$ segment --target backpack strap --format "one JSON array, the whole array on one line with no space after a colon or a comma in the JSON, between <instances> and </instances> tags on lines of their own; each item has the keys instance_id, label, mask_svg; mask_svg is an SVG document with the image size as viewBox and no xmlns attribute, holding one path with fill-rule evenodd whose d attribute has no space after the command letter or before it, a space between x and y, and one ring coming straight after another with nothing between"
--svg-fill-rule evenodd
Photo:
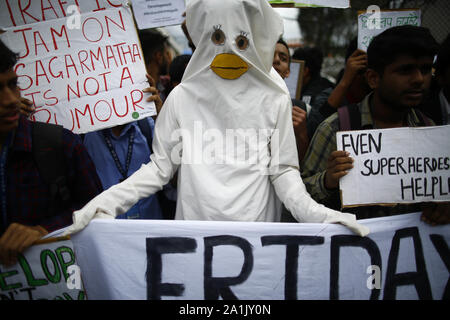
<instances>
[{"instance_id":1,"label":"backpack strap","mask_svg":"<svg viewBox=\"0 0 450 320\"><path fill-rule=\"evenodd\" d=\"M145 118L138 121L138 125L142 133L145 137L147 141L148 147L149 145L150 154L152 154L153 153L152 148L152 131L148 121L149 120Z\"/></svg>"},{"instance_id":2,"label":"backpack strap","mask_svg":"<svg viewBox=\"0 0 450 320\"><path fill-rule=\"evenodd\" d=\"M58 199L64 205L70 202L71 195L67 184L66 171L66 166L63 148L63 127L56 125L39 122L32 122L32 147L33 157L39 172L43 180L49 187L50 193L49 212L56 213Z\"/></svg>"},{"instance_id":3,"label":"backpack strap","mask_svg":"<svg viewBox=\"0 0 450 320\"><path fill-rule=\"evenodd\" d=\"M337 109L340 127L340 130L343 131L357 130L361 129L361 115L357 104L353 104L349 105L343 106Z\"/></svg>"},{"instance_id":4,"label":"backpack strap","mask_svg":"<svg viewBox=\"0 0 450 320\"><path fill-rule=\"evenodd\" d=\"M418 109L414 109L418 117L420 122L419 126L423 127L424 126L432 126L434 125L430 119L426 116L419 110Z\"/></svg>"}]
</instances>

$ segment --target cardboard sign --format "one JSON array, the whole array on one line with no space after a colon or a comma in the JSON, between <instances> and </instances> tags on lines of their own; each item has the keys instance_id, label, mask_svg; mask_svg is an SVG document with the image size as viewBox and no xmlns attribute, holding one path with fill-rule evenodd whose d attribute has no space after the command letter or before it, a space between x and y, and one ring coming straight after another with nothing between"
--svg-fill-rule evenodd
<instances>
[{"instance_id":1,"label":"cardboard sign","mask_svg":"<svg viewBox=\"0 0 450 320\"><path fill-rule=\"evenodd\" d=\"M379 11L375 5L373 9L366 12L362 11L358 11L358 49L360 49L367 52L368 47L373 38L385 30L395 26L408 25L421 26L421 9L383 10Z\"/></svg>"},{"instance_id":2,"label":"cardboard sign","mask_svg":"<svg viewBox=\"0 0 450 320\"><path fill-rule=\"evenodd\" d=\"M59 0L47 0L43 1L27 0L5 0L0 2L0 28L14 27L29 24L56 19L73 17L79 14L97 12L112 8L120 8L128 2L127 0L67 0L63 1Z\"/></svg>"},{"instance_id":3,"label":"cardboard sign","mask_svg":"<svg viewBox=\"0 0 450 320\"><path fill-rule=\"evenodd\" d=\"M78 27L68 27L66 18L46 21L8 29L1 37L5 44L14 51L19 53L20 59L15 68L19 81L22 96L34 102L37 111L32 115L32 120L59 124L76 133L83 133L130 122L156 114L154 103L147 103L142 89L148 87L145 64L130 8L116 8L81 15Z\"/></svg>"},{"instance_id":4,"label":"cardboard sign","mask_svg":"<svg viewBox=\"0 0 450 320\"><path fill-rule=\"evenodd\" d=\"M347 175L340 179L340 186L343 206L349 206L375 204L388 204L439 201L450 201L450 125L444 126L412 128L401 128L377 130L347 131L337 133L337 149L347 151L354 160L354 166Z\"/></svg>"},{"instance_id":5,"label":"cardboard sign","mask_svg":"<svg viewBox=\"0 0 450 320\"><path fill-rule=\"evenodd\" d=\"M81 273L74 256L72 243L70 240L58 241L44 241L40 244L33 246L26 250L24 255L20 255L17 264L11 267L5 267L0 264L0 300L85 300L86 296L81 279Z\"/></svg>"},{"instance_id":6,"label":"cardboard sign","mask_svg":"<svg viewBox=\"0 0 450 320\"><path fill-rule=\"evenodd\" d=\"M290 73L289 77L285 78L285 81L289 91L291 98L299 100L301 95L302 84L304 67L305 62L301 60L291 60L290 69Z\"/></svg>"},{"instance_id":7,"label":"cardboard sign","mask_svg":"<svg viewBox=\"0 0 450 320\"><path fill-rule=\"evenodd\" d=\"M420 221L420 213L361 221L372 230L368 237L357 236L341 225L329 224L242 222L128 220L97 219L90 222L86 229L72 236L78 263L82 270L88 299L163 299L191 300L246 299L250 300L319 299L440 299L449 294L448 278L448 243L450 239L450 225L432 227Z\"/></svg>"},{"instance_id":8,"label":"cardboard sign","mask_svg":"<svg viewBox=\"0 0 450 320\"><path fill-rule=\"evenodd\" d=\"M132 0L133 10L136 20L139 29L147 29L180 24L184 21L185 17L182 16L186 9L185 0Z\"/></svg>"},{"instance_id":9,"label":"cardboard sign","mask_svg":"<svg viewBox=\"0 0 450 320\"><path fill-rule=\"evenodd\" d=\"M298 7L322 7L341 8L349 8L350 6L350 0L295 0L295 6Z\"/></svg>"}]
</instances>

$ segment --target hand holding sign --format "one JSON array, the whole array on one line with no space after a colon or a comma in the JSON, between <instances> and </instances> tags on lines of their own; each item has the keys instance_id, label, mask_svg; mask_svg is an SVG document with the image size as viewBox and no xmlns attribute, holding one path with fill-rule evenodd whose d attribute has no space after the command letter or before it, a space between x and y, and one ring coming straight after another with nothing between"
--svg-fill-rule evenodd
<instances>
[{"instance_id":1,"label":"hand holding sign","mask_svg":"<svg viewBox=\"0 0 450 320\"><path fill-rule=\"evenodd\" d=\"M441 224L450 224L450 202L445 202L443 203L427 203L423 206L423 210L421 220L425 222L434 226Z\"/></svg>"},{"instance_id":2,"label":"hand holding sign","mask_svg":"<svg viewBox=\"0 0 450 320\"><path fill-rule=\"evenodd\" d=\"M346 66L342 81L346 81L349 84L351 84L356 75L357 75L362 72L367 68L367 55L364 51L357 49L352 54L348 59L346 63Z\"/></svg>"},{"instance_id":3,"label":"hand holding sign","mask_svg":"<svg viewBox=\"0 0 450 320\"><path fill-rule=\"evenodd\" d=\"M146 100L148 103L154 101L156 109L158 115L160 113L163 104L158 92L155 81L149 74L146 74L150 87L143 89L144 94L145 93L151 93L152 95L148 98Z\"/></svg>"},{"instance_id":4,"label":"hand holding sign","mask_svg":"<svg viewBox=\"0 0 450 320\"><path fill-rule=\"evenodd\" d=\"M12 223L5 232L0 239L0 263L6 266L10 266L15 264L17 260L17 254L21 253L29 247L48 233L45 229L40 226L31 227L15 223Z\"/></svg>"},{"instance_id":5,"label":"hand holding sign","mask_svg":"<svg viewBox=\"0 0 450 320\"><path fill-rule=\"evenodd\" d=\"M331 153L328 162L327 169L325 175L325 181L324 181L326 189L334 189L338 188L340 178L346 175L349 172L347 171L353 168L353 158L349 157L349 153L345 151L335 151Z\"/></svg>"}]
</instances>

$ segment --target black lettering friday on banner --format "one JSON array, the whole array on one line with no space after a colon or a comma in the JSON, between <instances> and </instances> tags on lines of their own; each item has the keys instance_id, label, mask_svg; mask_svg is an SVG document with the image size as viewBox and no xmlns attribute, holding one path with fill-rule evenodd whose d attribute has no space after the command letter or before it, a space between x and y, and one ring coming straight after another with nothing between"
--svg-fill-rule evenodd
<instances>
[{"instance_id":1,"label":"black lettering friday on banner","mask_svg":"<svg viewBox=\"0 0 450 320\"><path fill-rule=\"evenodd\" d=\"M204 300L216 300L220 299L233 300L240 299L233 290L233 286L244 284L251 274L256 263L254 255L255 248L245 238L228 235L215 236L203 238L204 247L203 262L203 278ZM409 286L414 288L419 299L429 299L433 298L420 235L417 227L398 229L392 239L386 269L382 271L383 295L380 288L373 289L370 296L371 300L384 299L391 300L397 297L396 292L400 287ZM161 257L166 254L187 254L195 252L199 246L195 238L183 237L156 237L147 239L147 298L158 300L164 297L183 297L185 287L183 283L162 283L164 268ZM297 299L297 291L303 284L298 282L299 275L302 271L298 264L302 257L300 248L307 246L319 247L324 244L324 237L317 236L274 235L270 236L262 236L260 240L261 248L267 248L273 246L286 246L285 261L279 261L279 269L284 271L285 275L284 288L284 299ZM336 235L331 237L330 250L330 268L329 299L339 299L340 285L339 274L341 273L340 262L341 252L346 248L355 248L364 253L368 254L372 265L382 267L383 263L379 248L376 243L368 237L362 237L350 235ZM227 277L215 277L213 267L216 257L214 249L221 246L232 246L242 252L243 258L241 269L237 275L235 271ZM405 272L398 272L399 258L402 249L401 240L407 240L413 243L415 271ZM430 238L438 255L449 271L450 268L450 253L447 243L441 235L431 234ZM443 295L434 299L448 299L450 293L449 276Z\"/></svg>"}]
</instances>

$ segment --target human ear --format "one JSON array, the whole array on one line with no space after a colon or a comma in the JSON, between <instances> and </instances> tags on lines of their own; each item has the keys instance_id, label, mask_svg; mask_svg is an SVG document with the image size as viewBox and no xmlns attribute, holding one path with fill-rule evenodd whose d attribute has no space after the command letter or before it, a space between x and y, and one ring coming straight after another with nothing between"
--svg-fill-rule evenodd
<instances>
[{"instance_id":1,"label":"human ear","mask_svg":"<svg viewBox=\"0 0 450 320\"><path fill-rule=\"evenodd\" d=\"M380 80L380 76L378 72L372 69L367 69L365 75L367 82L369 86L372 90L378 88Z\"/></svg>"}]
</instances>

